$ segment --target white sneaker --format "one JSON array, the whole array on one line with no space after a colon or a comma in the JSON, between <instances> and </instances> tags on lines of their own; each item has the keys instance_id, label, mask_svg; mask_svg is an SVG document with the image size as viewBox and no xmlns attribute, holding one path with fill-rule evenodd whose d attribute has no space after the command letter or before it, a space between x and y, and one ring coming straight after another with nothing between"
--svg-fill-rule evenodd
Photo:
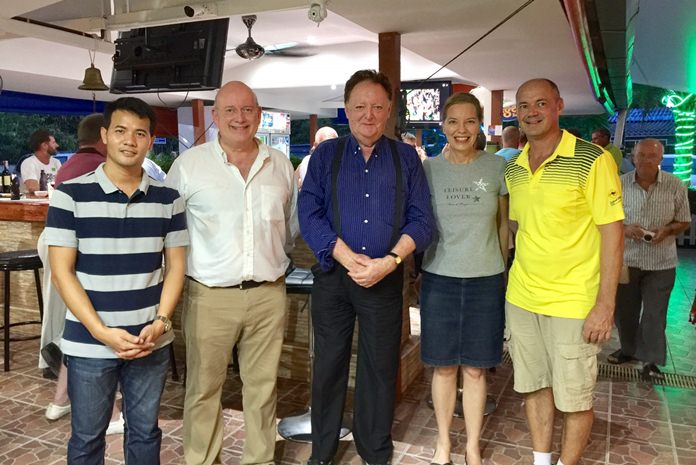
<instances>
[{"instance_id":1,"label":"white sneaker","mask_svg":"<svg viewBox=\"0 0 696 465\"><path fill-rule=\"evenodd\" d=\"M124 434L124 420L123 415L124 414L120 413L119 418L116 420L110 422L108 427L106 431L106 435L120 434Z\"/></svg>"},{"instance_id":2,"label":"white sneaker","mask_svg":"<svg viewBox=\"0 0 696 465\"><path fill-rule=\"evenodd\" d=\"M53 421L58 419L70 413L71 409L71 403L64 406L57 405L51 402L48 406L45 413L45 417L49 420Z\"/></svg>"}]
</instances>

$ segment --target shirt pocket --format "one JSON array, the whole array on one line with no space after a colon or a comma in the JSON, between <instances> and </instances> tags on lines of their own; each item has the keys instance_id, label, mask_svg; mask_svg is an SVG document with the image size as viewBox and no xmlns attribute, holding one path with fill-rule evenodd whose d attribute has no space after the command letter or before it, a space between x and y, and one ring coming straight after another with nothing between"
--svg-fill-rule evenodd
<instances>
[{"instance_id":1,"label":"shirt pocket","mask_svg":"<svg viewBox=\"0 0 696 465\"><path fill-rule=\"evenodd\" d=\"M264 221L276 222L285 220L285 215L284 211L288 196L287 191L281 187L277 186L266 185L261 187L261 216Z\"/></svg>"}]
</instances>

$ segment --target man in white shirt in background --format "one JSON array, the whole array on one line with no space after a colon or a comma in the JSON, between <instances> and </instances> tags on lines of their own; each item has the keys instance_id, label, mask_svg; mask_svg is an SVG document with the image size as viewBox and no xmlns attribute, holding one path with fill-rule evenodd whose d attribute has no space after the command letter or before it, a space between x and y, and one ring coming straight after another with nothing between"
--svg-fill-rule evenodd
<instances>
[{"instance_id":1,"label":"man in white shirt in background","mask_svg":"<svg viewBox=\"0 0 696 465\"><path fill-rule=\"evenodd\" d=\"M298 187L300 189L308 167L311 155L318 145L325 140L337 138L338 136L337 132L332 128L328 126L318 129L315 135L315 140L309 152L302 160L295 171Z\"/></svg>"},{"instance_id":2,"label":"man in white shirt in background","mask_svg":"<svg viewBox=\"0 0 696 465\"><path fill-rule=\"evenodd\" d=\"M284 274L290 260L287 256L298 228L295 209L297 192L292 165L285 154L259 142L255 136L262 115L255 93L242 82L234 81L226 84L217 93L212 117L220 132L216 139L188 150L177 159L168 173L166 184L177 189L186 202L186 212L191 243L188 253L188 278L186 282L182 323L184 331L187 357L187 378L184 408L184 457L187 465L220 464L223 436L221 394L234 345L238 348L246 437L241 463L265 465L274 463L276 429L276 381L283 340L286 306Z\"/></svg>"},{"instance_id":3,"label":"man in white shirt in background","mask_svg":"<svg viewBox=\"0 0 696 465\"><path fill-rule=\"evenodd\" d=\"M29 142L30 148L35 154L24 160L21 165L21 176L26 192L33 195L35 191L40 190L39 185L41 171L45 172L47 178L47 182L52 182L61 164L57 159L53 158L59 147L53 135L48 130L40 129L31 134Z\"/></svg>"}]
</instances>

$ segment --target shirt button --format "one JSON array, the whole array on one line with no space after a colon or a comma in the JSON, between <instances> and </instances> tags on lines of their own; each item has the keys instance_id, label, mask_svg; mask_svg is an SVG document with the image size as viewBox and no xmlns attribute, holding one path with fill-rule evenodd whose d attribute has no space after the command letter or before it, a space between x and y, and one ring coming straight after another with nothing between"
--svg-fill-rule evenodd
<instances>
[{"instance_id":1,"label":"shirt button","mask_svg":"<svg viewBox=\"0 0 696 465\"><path fill-rule=\"evenodd\" d=\"M368 173L370 171L367 169L365 169L365 173Z\"/></svg>"},{"instance_id":2,"label":"shirt button","mask_svg":"<svg viewBox=\"0 0 696 465\"><path fill-rule=\"evenodd\" d=\"M365 218L364 223L366 223L367 225L368 221L367 218L366 220Z\"/></svg>"},{"instance_id":3,"label":"shirt button","mask_svg":"<svg viewBox=\"0 0 696 465\"><path fill-rule=\"evenodd\" d=\"M370 196L368 192L367 194L366 192L365 197L369 197Z\"/></svg>"},{"instance_id":4,"label":"shirt button","mask_svg":"<svg viewBox=\"0 0 696 465\"><path fill-rule=\"evenodd\" d=\"M362 245L361 250L365 251L363 250L366 250L366 248L367 247L363 246Z\"/></svg>"}]
</instances>

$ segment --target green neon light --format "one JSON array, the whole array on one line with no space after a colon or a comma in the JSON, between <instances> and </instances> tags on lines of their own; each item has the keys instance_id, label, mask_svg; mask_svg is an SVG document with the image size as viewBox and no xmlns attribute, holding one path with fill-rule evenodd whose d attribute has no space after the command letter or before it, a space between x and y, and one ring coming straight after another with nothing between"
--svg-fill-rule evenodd
<instances>
[{"instance_id":1,"label":"green neon light","mask_svg":"<svg viewBox=\"0 0 696 465\"><path fill-rule=\"evenodd\" d=\"M696 138L696 96L692 94L678 93L670 90L662 99L663 104L672 109L675 123L675 152L674 169L673 173L689 186L693 170L693 162L692 155L694 152L694 142Z\"/></svg>"}]
</instances>

